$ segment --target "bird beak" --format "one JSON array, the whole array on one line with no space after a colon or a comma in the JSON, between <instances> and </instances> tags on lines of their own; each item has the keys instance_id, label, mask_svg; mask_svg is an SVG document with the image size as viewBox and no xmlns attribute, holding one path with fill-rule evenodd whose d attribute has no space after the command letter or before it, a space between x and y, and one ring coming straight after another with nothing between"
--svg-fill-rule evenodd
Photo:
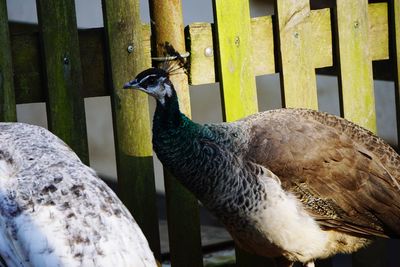
<instances>
[{"instance_id":1,"label":"bird beak","mask_svg":"<svg viewBox=\"0 0 400 267\"><path fill-rule=\"evenodd\" d=\"M140 87L138 86L139 84L137 80L138 79L134 79L134 80L128 82L124 84L123 89L134 89L134 88L138 89Z\"/></svg>"}]
</instances>

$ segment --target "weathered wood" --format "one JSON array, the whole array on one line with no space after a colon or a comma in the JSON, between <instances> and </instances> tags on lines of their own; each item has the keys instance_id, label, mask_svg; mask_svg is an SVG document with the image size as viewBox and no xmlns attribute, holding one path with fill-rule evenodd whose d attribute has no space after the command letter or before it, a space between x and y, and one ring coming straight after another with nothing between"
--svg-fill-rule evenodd
<instances>
[{"instance_id":1,"label":"weathered wood","mask_svg":"<svg viewBox=\"0 0 400 267\"><path fill-rule=\"evenodd\" d=\"M11 52L8 23L6 0L0 0L0 44L2 44L0 50L0 121L16 121L16 112L15 99L13 77L12 57Z\"/></svg>"},{"instance_id":2,"label":"weathered wood","mask_svg":"<svg viewBox=\"0 0 400 267\"><path fill-rule=\"evenodd\" d=\"M320 68L333 65L332 48L332 37L331 22L330 9L326 9L312 10L310 16L311 30L311 37L309 37L309 45L313 48L311 48L313 60L313 64L314 68Z\"/></svg>"},{"instance_id":3,"label":"weathered wood","mask_svg":"<svg viewBox=\"0 0 400 267\"><path fill-rule=\"evenodd\" d=\"M343 0L336 0L335 21L337 46L338 50L339 84L340 100L341 112L344 117L376 133L376 120L373 83L372 70L372 56L370 52L369 39L368 4L368 0L355 0L351 1ZM383 266L386 258L385 243L374 249L370 247L365 250L352 254L353 266Z\"/></svg>"},{"instance_id":4,"label":"weathered wood","mask_svg":"<svg viewBox=\"0 0 400 267\"><path fill-rule=\"evenodd\" d=\"M276 72L275 67L274 47L273 28L272 20L271 16L265 16L251 19L251 26L252 62L254 62L254 75L260 75L267 74Z\"/></svg>"},{"instance_id":5,"label":"weathered wood","mask_svg":"<svg viewBox=\"0 0 400 267\"><path fill-rule=\"evenodd\" d=\"M214 18L216 26L217 41L218 45L217 56L219 80L221 86L224 111L223 112L225 121L233 121L251 114L257 112L258 108L254 71L254 67L252 62L251 27L248 1L242 0L234 0L230 1L218 0L213 0L214 10Z\"/></svg>"},{"instance_id":6,"label":"weathered wood","mask_svg":"<svg viewBox=\"0 0 400 267\"><path fill-rule=\"evenodd\" d=\"M341 105L341 112L344 117L376 133L376 122L374 98L371 57L369 43L368 0L357 0L351 1L341 0L337 0L335 11L335 21L337 46L338 50L339 81L339 86Z\"/></svg>"},{"instance_id":7,"label":"weathered wood","mask_svg":"<svg viewBox=\"0 0 400 267\"><path fill-rule=\"evenodd\" d=\"M310 17L311 16L309 2L308 0L304 0L298 1L294 0L288 1L280 0L276 0L276 13L278 22L279 42L279 48L280 54L279 58L281 69L281 86L283 90L283 102L285 107L305 107L314 109L318 109L318 105L315 72L313 56L314 52L310 47L312 43L310 38L314 30L312 27Z\"/></svg>"},{"instance_id":8,"label":"weathered wood","mask_svg":"<svg viewBox=\"0 0 400 267\"><path fill-rule=\"evenodd\" d=\"M227 121L233 121L249 115L258 111L258 104L255 84L254 67L252 62L253 58L253 47L251 41L251 28L249 6L248 1L242 0L233 0L229 1L219 0L214 0L213 4L215 27L218 46L216 50L219 79L221 91L224 119ZM268 259L250 254L236 247L236 266L272 266L273 262Z\"/></svg>"},{"instance_id":9,"label":"weathered wood","mask_svg":"<svg viewBox=\"0 0 400 267\"><path fill-rule=\"evenodd\" d=\"M369 33L368 31L369 38L368 43L369 43L371 58L373 60L381 60L389 58L389 45L388 22L388 7L387 3L374 3L368 5L368 19Z\"/></svg>"},{"instance_id":10,"label":"weathered wood","mask_svg":"<svg viewBox=\"0 0 400 267\"><path fill-rule=\"evenodd\" d=\"M390 57L393 64L393 68L395 88L395 96L397 125L397 129L398 145L400 144L400 0L390 0L389 4L390 32Z\"/></svg>"},{"instance_id":11,"label":"weathered wood","mask_svg":"<svg viewBox=\"0 0 400 267\"><path fill-rule=\"evenodd\" d=\"M18 25L12 24L11 30L12 56L15 75L16 103L45 102L45 94L42 90L42 80L39 66L41 66L37 36L34 31L36 27L29 25ZM109 75L104 75L105 68L104 57L104 33L102 29L79 30L79 38L83 76L83 92L85 97L109 95L106 79ZM193 49L192 53L198 55L192 58L191 84L203 84L218 81L218 75L211 66L212 58L204 56L204 49L213 46L211 25L206 23L189 24L190 31L197 36L190 40L190 45ZM273 34L271 28L271 17L252 18L252 36L259 36L252 39L253 51L253 63L256 76L275 73L275 65L273 60ZM314 56L314 68L322 68L332 66L332 45L330 41L331 37L330 14L328 9L311 10L310 22L313 28L312 35ZM382 60L388 58L387 15L386 16L387 3L369 4L368 10L370 26L369 30L370 40L370 52L373 60ZM389 60L382 62L373 62L380 67L374 68L374 75L375 79L393 80L392 72L388 71L391 67ZM325 68L316 72L336 75L334 68L327 72Z\"/></svg>"},{"instance_id":12,"label":"weathered wood","mask_svg":"<svg viewBox=\"0 0 400 267\"><path fill-rule=\"evenodd\" d=\"M210 23L194 23L187 26L185 30L185 33L190 53L190 71L189 80L192 85L204 84L209 83L213 83L216 81L215 77L214 52L212 31Z\"/></svg>"},{"instance_id":13,"label":"weathered wood","mask_svg":"<svg viewBox=\"0 0 400 267\"><path fill-rule=\"evenodd\" d=\"M193 195L188 191L166 170L164 170L164 177L167 205L168 230L169 238L171 260L172 266L180 267L191 266L195 267L203 265L202 259L200 229L199 214L197 201ZM150 9L152 36L152 45L155 56L163 56L164 52L162 45L168 42L180 53L186 52L185 44L182 9L182 5L180 0L170 1L149 0ZM171 80L175 87L179 100L180 108L182 112L189 116L191 112L190 105L188 79L182 69L181 73L171 76Z\"/></svg>"},{"instance_id":14,"label":"weathered wood","mask_svg":"<svg viewBox=\"0 0 400 267\"><path fill-rule=\"evenodd\" d=\"M87 164L89 163L89 159L86 126L84 106L82 91L82 79L78 37L74 2L66 0L55 1L37 0L37 9L40 28L41 43L43 50L43 67L45 72L47 95L47 116L49 129L68 144L77 153L81 160Z\"/></svg>"},{"instance_id":15,"label":"weathered wood","mask_svg":"<svg viewBox=\"0 0 400 267\"><path fill-rule=\"evenodd\" d=\"M140 20L139 1L121 1L103 0L102 4L107 46L109 78L109 84L112 100L113 121L117 163L118 187L118 195L134 216L145 235L156 258L160 260L160 243L156 204L155 183L154 179L152 155L150 120L148 109L148 99L147 95L135 90L124 90L122 85L134 77L137 73L150 66L150 55L145 53L144 47L150 45L149 36L145 39L146 44L143 43L143 28Z\"/></svg>"}]
</instances>

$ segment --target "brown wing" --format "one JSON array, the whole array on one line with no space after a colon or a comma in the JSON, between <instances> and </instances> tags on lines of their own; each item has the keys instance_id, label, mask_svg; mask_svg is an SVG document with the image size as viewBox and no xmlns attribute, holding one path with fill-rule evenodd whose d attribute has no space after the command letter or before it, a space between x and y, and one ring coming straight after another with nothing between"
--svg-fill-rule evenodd
<instances>
[{"instance_id":1,"label":"brown wing","mask_svg":"<svg viewBox=\"0 0 400 267\"><path fill-rule=\"evenodd\" d=\"M247 158L268 168L280 178L284 189L292 192L303 202L308 212L317 219L322 227L331 228L353 234L384 236L400 236L400 197L399 174L396 167L400 165L399 156L386 144L366 130L340 118L307 110L281 110L273 112L268 112L244 122L250 124L250 140Z\"/></svg>"}]
</instances>

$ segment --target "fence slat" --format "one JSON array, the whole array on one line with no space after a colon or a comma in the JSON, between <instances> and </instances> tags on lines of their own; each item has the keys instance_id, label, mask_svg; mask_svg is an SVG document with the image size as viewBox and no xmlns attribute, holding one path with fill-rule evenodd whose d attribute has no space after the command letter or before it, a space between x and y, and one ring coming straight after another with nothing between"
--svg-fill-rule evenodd
<instances>
[{"instance_id":1,"label":"fence slat","mask_svg":"<svg viewBox=\"0 0 400 267\"><path fill-rule=\"evenodd\" d=\"M110 86L111 92L117 165L118 183L118 192L121 199L131 212L144 233L156 258L160 261L160 248L153 166L151 141L150 118L148 108L148 96L140 92L122 89L125 82L131 79L139 72L150 65L150 56L145 54L145 46L142 41L143 31L139 14L139 1L120 1L102 0L103 16L107 39L107 54L109 64ZM147 36L147 47L150 44ZM133 49L130 53L128 47Z\"/></svg>"},{"instance_id":2,"label":"fence slat","mask_svg":"<svg viewBox=\"0 0 400 267\"><path fill-rule=\"evenodd\" d=\"M335 18L337 37L336 35L338 54L339 72L339 86L341 98L341 103L342 115L348 119L376 133L376 124L373 85L370 48L368 42L369 38L368 13L368 4L367 0L357 0L351 1L341 0L337 0Z\"/></svg>"},{"instance_id":3,"label":"fence slat","mask_svg":"<svg viewBox=\"0 0 400 267\"><path fill-rule=\"evenodd\" d=\"M254 71L251 38L251 29L249 7L248 1L244 0L213 0L214 15L217 37L218 49L216 52L217 56L219 80L221 85L224 117L225 121L233 121L251 114L257 112L258 108ZM273 266L273 260L252 255L240 249L236 248L236 266Z\"/></svg>"},{"instance_id":4,"label":"fence slat","mask_svg":"<svg viewBox=\"0 0 400 267\"><path fill-rule=\"evenodd\" d=\"M344 117L376 133L376 121L372 71L372 60L369 43L368 0L355 0L351 1L343 0L337 0L335 11L335 31L337 43L338 56L337 54L339 73L339 86L341 113ZM374 250L371 246L365 250L352 254L353 266L385 266L385 243L379 243Z\"/></svg>"},{"instance_id":5,"label":"fence slat","mask_svg":"<svg viewBox=\"0 0 400 267\"><path fill-rule=\"evenodd\" d=\"M318 104L314 63L313 57L314 53L313 49L310 49L312 43L310 38L314 30L311 25L309 0L303 0L299 1L295 0L288 1L282 0L276 0L276 11L278 23L279 39L279 48L280 54L279 59L281 67L281 85L283 89L283 102L285 107L306 107L314 109L318 109Z\"/></svg>"},{"instance_id":6,"label":"fence slat","mask_svg":"<svg viewBox=\"0 0 400 267\"><path fill-rule=\"evenodd\" d=\"M1 45L0 54L0 121L16 121L16 111L14 90L13 75L12 60L9 33L6 0L0 0L0 41Z\"/></svg>"},{"instance_id":7,"label":"fence slat","mask_svg":"<svg viewBox=\"0 0 400 267\"><path fill-rule=\"evenodd\" d=\"M219 80L221 84L224 112L224 117L226 121L233 121L254 113L258 111L256 88L255 84L254 67L252 61L251 30L249 9L249 5L248 1L242 0L234 0L230 1L222 0L214 0L214 18L216 26L218 49L218 65Z\"/></svg>"},{"instance_id":8,"label":"fence slat","mask_svg":"<svg viewBox=\"0 0 400 267\"><path fill-rule=\"evenodd\" d=\"M47 116L49 129L68 144L78 155L82 161L88 164L89 160L86 127L84 105L82 94L82 80L78 38L74 2L65 0L55 1L37 0L38 17L40 28L44 62L48 100L47 105Z\"/></svg>"},{"instance_id":9,"label":"fence slat","mask_svg":"<svg viewBox=\"0 0 400 267\"><path fill-rule=\"evenodd\" d=\"M193 195L187 190L164 168L164 178L166 194L167 209L168 229L171 260L172 266L177 267L196 266L203 266L201 246L200 228L199 213L197 201ZM164 52L161 45L168 41L180 53L186 52L185 44L182 9L182 4L180 0L172 1L166 1L150 0L150 9L152 33L152 42L153 51L158 56L162 56ZM183 73L171 76L171 80L174 85L178 95L180 108L182 112L188 116L191 114L189 92L188 77Z\"/></svg>"}]
</instances>

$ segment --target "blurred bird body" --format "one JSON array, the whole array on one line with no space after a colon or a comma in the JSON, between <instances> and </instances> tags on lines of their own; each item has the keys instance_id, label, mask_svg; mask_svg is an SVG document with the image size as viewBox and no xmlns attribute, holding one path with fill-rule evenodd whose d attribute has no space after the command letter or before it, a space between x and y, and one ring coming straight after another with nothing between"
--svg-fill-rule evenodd
<instances>
[{"instance_id":1,"label":"blurred bird body","mask_svg":"<svg viewBox=\"0 0 400 267\"><path fill-rule=\"evenodd\" d=\"M35 126L19 123L0 123L0 255L5 266L35 266L39 267L74 266L156 266L154 257L143 234L131 215L113 192L97 176L93 170L82 163L73 151L58 138L45 129Z\"/></svg>"},{"instance_id":2,"label":"blurred bird body","mask_svg":"<svg viewBox=\"0 0 400 267\"><path fill-rule=\"evenodd\" d=\"M283 257L282 266L290 266L292 262L299 261L310 266L315 259L328 257L338 253L351 253L368 244L375 237L400 237L400 192L398 167L400 158L392 148L368 131L339 117L304 109L284 109L262 112L232 123L208 124L201 125L192 121L180 112L176 93L166 71L154 68L142 72L132 81L126 84L124 88L137 88L155 97L157 101L153 124L153 144L155 152L165 167L213 213L221 220L239 246L250 252L269 257Z\"/></svg>"}]
</instances>

